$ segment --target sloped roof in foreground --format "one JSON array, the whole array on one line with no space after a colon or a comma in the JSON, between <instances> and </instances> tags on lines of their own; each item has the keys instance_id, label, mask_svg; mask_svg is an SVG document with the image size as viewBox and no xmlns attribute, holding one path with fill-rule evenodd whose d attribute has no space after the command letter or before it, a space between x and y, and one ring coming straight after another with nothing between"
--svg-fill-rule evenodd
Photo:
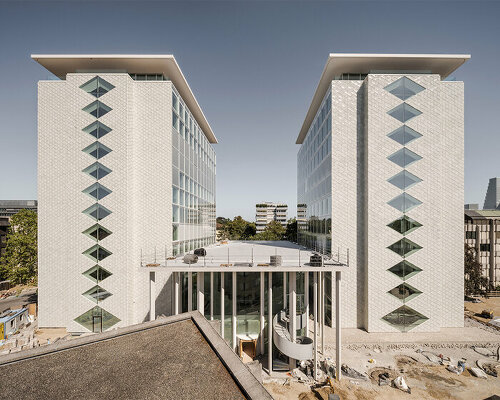
<instances>
[{"instance_id":1,"label":"sloped roof in foreground","mask_svg":"<svg viewBox=\"0 0 500 400\"><path fill-rule=\"evenodd\" d=\"M195 311L123 328L8 355L0 358L0 390L3 398L21 399L66 399L70 398L105 399L273 399L203 316Z\"/></svg>"}]
</instances>

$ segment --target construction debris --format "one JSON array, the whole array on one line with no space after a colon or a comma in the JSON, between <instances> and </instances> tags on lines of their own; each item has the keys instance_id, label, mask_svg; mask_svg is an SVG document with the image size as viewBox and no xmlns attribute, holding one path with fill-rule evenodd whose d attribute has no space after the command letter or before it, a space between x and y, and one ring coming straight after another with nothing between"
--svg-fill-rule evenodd
<instances>
[{"instance_id":1,"label":"construction debris","mask_svg":"<svg viewBox=\"0 0 500 400\"><path fill-rule=\"evenodd\" d=\"M406 383L403 377L404 376L399 376L393 380L393 386L405 392L410 393L411 393L411 390Z\"/></svg>"},{"instance_id":2,"label":"construction debris","mask_svg":"<svg viewBox=\"0 0 500 400\"><path fill-rule=\"evenodd\" d=\"M369 379L367 375L357 371L354 369L350 367L343 363L341 369L343 376L353 379L358 379L368 381Z\"/></svg>"},{"instance_id":3,"label":"construction debris","mask_svg":"<svg viewBox=\"0 0 500 400\"><path fill-rule=\"evenodd\" d=\"M476 367L472 367L471 369L470 367L470 371L473 376L480 378L487 379L487 376L485 372L481 369Z\"/></svg>"}]
</instances>

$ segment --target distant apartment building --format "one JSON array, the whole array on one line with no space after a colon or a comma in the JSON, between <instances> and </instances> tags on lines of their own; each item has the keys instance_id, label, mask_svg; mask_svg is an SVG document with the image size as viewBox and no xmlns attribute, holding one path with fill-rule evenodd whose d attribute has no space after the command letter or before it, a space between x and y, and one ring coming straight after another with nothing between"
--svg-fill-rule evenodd
<instances>
[{"instance_id":1,"label":"distant apartment building","mask_svg":"<svg viewBox=\"0 0 500 400\"><path fill-rule=\"evenodd\" d=\"M349 269L343 277L346 296L342 313L346 327L365 329L370 332L438 331L441 327L463 327L463 234L462 230L464 183L464 83L447 77L469 59L468 55L386 54L330 54L296 142L300 147L297 157L298 195L298 242L318 252L336 258L337 249L349 254ZM332 285L333 279L326 273L326 286Z\"/></svg>"},{"instance_id":2,"label":"distant apartment building","mask_svg":"<svg viewBox=\"0 0 500 400\"><path fill-rule=\"evenodd\" d=\"M465 243L475 249L476 255L476 259L482 266L483 276L487 277L490 289L494 288L500 285L500 210L465 210L465 222L464 229Z\"/></svg>"},{"instance_id":3,"label":"distant apartment building","mask_svg":"<svg viewBox=\"0 0 500 400\"><path fill-rule=\"evenodd\" d=\"M479 208L479 204L477 203L467 203L469 204L465 204L464 207L465 210L478 210Z\"/></svg>"},{"instance_id":4,"label":"distant apartment building","mask_svg":"<svg viewBox=\"0 0 500 400\"><path fill-rule=\"evenodd\" d=\"M139 271L145 260L157 261L215 243L215 202L216 156L212 145L218 141L173 55L32 55L33 59L60 79L38 82L38 150L39 236L39 327L64 327L70 332L97 332L145 321L149 312L149 300L140 295L149 287L140 277ZM170 306L171 298L161 294L156 300L162 311ZM159 285L172 281L169 274Z\"/></svg>"},{"instance_id":5,"label":"distant apartment building","mask_svg":"<svg viewBox=\"0 0 500 400\"><path fill-rule=\"evenodd\" d=\"M37 200L0 200L0 256L5 253L6 241L7 237L8 229L10 225L10 218L16 214L20 211L24 209L28 209L37 212Z\"/></svg>"},{"instance_id":6,"label":"distant apartment building","mask_svg":"<svg viewBox=\"0 0 500 400\"><path fill-rule=\"evenodd\" d=\"M280 223L285 228L287 224L287 210L288 206L286 204L278 203L264 202L262 203L256 204L256 233L262 232L265 230L267 225L272 221L276 221Z\"/></svg>"},{"instance_id":7,"label":"distant apartment building","mask_svg":"<svg viewBox=\"0 0 500 400\"><path fill-rule=\"evenodd\" d=\"M500 203L500 178L496 177L490 179L486 194L484 203L483 208L485 210L492 210L499 209Z\"/></svg>"}]
</instances>

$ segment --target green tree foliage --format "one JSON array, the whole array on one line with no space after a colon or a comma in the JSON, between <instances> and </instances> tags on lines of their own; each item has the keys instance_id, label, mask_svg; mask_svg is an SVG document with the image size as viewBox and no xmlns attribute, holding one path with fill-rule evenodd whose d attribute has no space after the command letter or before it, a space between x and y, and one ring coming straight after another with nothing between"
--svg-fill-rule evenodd
<instances>
[{"instance_id":1,"label":"green tree foliage","mask_svg":"<svg viewBox=\"0 0 500 400\"><path fill-rule=\"evenodd\" d=\"M465 294L468 295L478 294L482 292L487 287L488 283L488 279L482 275L482 265L476 261L476 252L474 248L466 244L465 245L464 272L464 282Z\"/></svg>"},{"instance_id":2,"label":"green tree foliage","mask_svg":"<svg viewBox=\"0 0 500 400\"><path fill-rule=\"evenodd\" d=\"M297 242L297 222L295 218L293 218L288 220L285 234L286 240L293 242Z\"/></svg>"},{"instance_id":3,"label":"green tree foliage","mask_svg":"<svg viewBox=\"0 0 500 400\"><path fill-rule=\"evenodd\" d=\"M0 275L14 283L36 283L37 275L37 216L36 212L29 210L22 210L11 218L7 238L5 253L0 260Z\"/></svg>"},{"instance_id":4,"label":"green tree foliage","mask_svg":"<svg viewBox=\"0 0 500 400\"><path fill-rule=\"evenodd\" d=\"M266 227L264 231L257 234L250 239L255 240L268 240L273 241L280 240L284 240L286 231L284 227L280 223L276 221L271 221Z\"/></svg>"}]
</instances>

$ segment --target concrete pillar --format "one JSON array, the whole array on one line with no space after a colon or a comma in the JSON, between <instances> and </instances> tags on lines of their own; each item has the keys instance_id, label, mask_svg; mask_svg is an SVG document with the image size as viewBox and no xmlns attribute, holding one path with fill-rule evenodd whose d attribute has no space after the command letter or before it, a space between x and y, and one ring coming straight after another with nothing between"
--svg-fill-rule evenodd
<instances>
[{"instance_id":1,"label":"concrete pillar","mask_svg":"<svg viewBox=\"0 0 500 400\"><path fill-rule=\"evenodd\" d=\"M221 319L221 336L224 340L224 322L225 317L224 313L225 309L224 298L225 294L224 287L224 272L220 272L220 279L221 287L220 294L221 298L220 299L221 309L220 313Z\"/></svg>"},{"instance_id":2,"label":"concrete pillar","mask_svg":"<svg viewBox=\"0 0 500 400\"><path fill-rule=\"evenodd\" d=\"M320 316L321 336L321 351L323 356L325 355L324 344L324 332L325 310L325 285L324 272L320 272L320 279L321 285L320 290L321 294L320 298L321 310Z\"/></svg>"},{"instance_id":3,"label":"concrete pillar","mask_svg":"<svg viewBox=\"0 0 500 400\"><path fill-rule=\"evenodd\" d=\"M272 309L272 272L269 272L268 275L268 372L271 377L272 371L272 364L273 334L273 326L272 318L273 320Z\"/></svg>"},{"instance_id":4,"label":"concrete pillar","mask_svg":"<svg viewBox=\"0 0 500 400\"><path fill-rule=\"evenodd\" d=\"M197 275L197 309L203 316L204 314L204 272L198 272Z\"/></svg>"},{"instance_id":5,"label":"concrete pillar","mask_svg":"<svg viewBox=\"0 0 500 400\"><path fill-rule=\"evenodd\" d=\"M188 272L188 312L191 312L192 310L192 272Z\"/></svg>"},{"instance_id":6,"label":"concrete pillar","mask_svg":"<svg viewBox=\"0 0 500 400\"><path fill-rule=\"evenodd\" d=\"M210 304L210 320L213 321L213 306L214 288L213 290L214 282L214 277L213 272L210 272L210 300L209 298Z\"/></svg>"},{"instance_id":7,"label":"concrete pillar","mask_svg":"<svg viewBox=\"0 0 500 400\"><path fill-rule=\"evenodd\" d=\"M287 273L285 272L283 272L283 309L286 310L287 306L287 293L286 289L287 281Z\"/></svg>"},{"instance_id":8,"label":"concrete pillar","mask_svg":"<svg viewBox=\"0 0 500 400\"><path fill-rule=\"evenodd\" d=\"M260 354L264 354L265 350L264 341L264 332L265 316L264 303L265 298L264 287L265 273L261 271L260 276Z\"/></svg>"},{"instance_id":9,"label":"concrete pillar","mask_svg":"<svg viewBox=\"0 0 500 400\"><path fill-rule=\"evenodd\" d=\"M150 274L150 321L154 321L156 317L155 305L156 295L155 284L156 272L154 271L150 271L149 276Z\"/></svg>"},{"instance_id":10,"label":"concrete pillar","mask_svg":"<svg viewBox=\"0 0 500 400\"><path fill-rule=\"evenodd\" d=\"M236 281L236 272L233 272L232 275L232 346L234 351L236 351L237 341L236 333L237 331L237 305L236 300L237 296L236 289L237 288Z\"/></svg>"},{"instance_id":11,"label":"concrete pillar","mask_svg":"<svg viewBox=\"0 0 500 400\"><path fill-rule=\"evenodd\" d=\"M174 280L174 315L178 315L179 313L179 283L180 277L178 272L174 272L173 274Z\"/></svg>"},{"instance_id":12,"label":"concrete pillar","mask_svg":"<svg viewBox=\"0 0 500 400\"><path fill-rule=\"evenodd\" d=\"M314 339L313 345L314 349L314 378L316 381L318 376L317 371L317 367L318 337L318 272L313 272L314 277L313 292L314 319L314 333L313 331Z\"/></svg>"},{"instance_id":13,"label":"concrete pillar","mask_svg":"<svg viewBox=\"0 0 500 400\"><path fill-rule=\"evenodd\" d=\"M341 317L341 271L336 271L335 275L335 279L336 285L335 284L336 309L335 316L336 320L335 324L336 334L336 372L337 380L341 380Z\"/></svg>"},{"instance_id":14,"label":"concrete pillar","mask_svg":"<svg viewBox=\"0 0 500 400\"><path fill-rule=\"evenodd\" d=\"M330 312L330 327L334 328L334 322L335 312L333 303L334 299L335 287L335 272L331 271L333 272L330 272L331 276L331 286L330 290L331 296L331 300L332 302Z\"/></svg>"},{"instance_id":15,"label":"concrete pillar","mask_svg":"<svg viewBox=\"0 0 500 400\"><path fill-rule=\"evenodd\" d=\"M289 330L291 339L294 343L296 340L296 333L297 329L296 322L296 272L288 272L289 278ZM295 359L289 358L289 365L291 369L296 368L296 363Z\"/></svg>"},{"instance_id":16,"label":"concrete pillar","mask_svg":"<svg viewBox=\"0 0 500 400\"><path fill-rule=\"evenodd\" d=\"M306 327L305 325L306 331L306 336L310 338L309 327L309 276L309 272L307 271L305 272L304 273L304 298L305 296L304 302L306 317Z\"/></svg>"},{"instance_id":17,"label":"concrete pillar","mask_svg":"<svg viewBox=\"0 0 500 400\"><path fill-rule=\"evenodd\" d=\"M490 248L489 257L489 280L491 288L494 289L496 285L495 266L495 222L492 218L489 222L489 230L490 228L489 237Z\"/></svg>"}]
</instances>

